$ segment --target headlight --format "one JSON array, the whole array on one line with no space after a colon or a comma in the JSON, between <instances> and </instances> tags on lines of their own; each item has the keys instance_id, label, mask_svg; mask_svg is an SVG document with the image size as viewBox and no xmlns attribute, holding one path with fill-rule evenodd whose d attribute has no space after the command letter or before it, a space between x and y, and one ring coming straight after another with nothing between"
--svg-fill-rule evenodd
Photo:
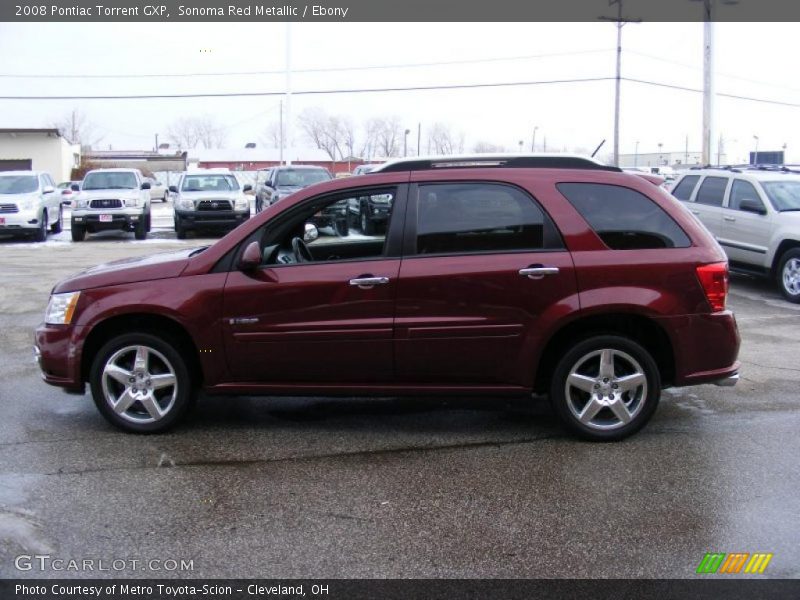
<instances>
[{"instance_id":1,"label":"headlight","mask_svg":"<svg viewBox=\"0 0 800 600\"><path fill-rule=\"evenodd\" d=\"M235 200L235 210L245 210L249 208L249 200L246 198L240 198Z\"/></svg>"},{"instance_id":2,"label":"headlight","mask_svg":"<svg viewBox=\"0 0 800 600\"><path fill-rule=\"evenodd\" d=\"M194 210L195 208L194 202L190 199L182 199L178 201L178 208L182 210Z\"/></svg>"},{"instance_id":3,"label":"headlight","mask_svg":"<svg viewBox=\"0 0 800 600\"><path fill-rule=\"evenodd\" d=\"M76 208L80 209L84 209L87 208L88 204L88 199L79 197L76 201Z\"/></svg>"},{"instance_id":4,"label":"headlight","mask_svg":"<svg viewBox=\"0 0 800 600\"><path fill-rule=\"evenodd\" d=\"M271 199L271 203L273 203L273 204L279 200L280 200L281 197L279 193L276 192L272 195Z\"/></svg>"},{"instance_id":5,"label":"headlight","mask_svg":"<svg viewBox=\"0 0 800 600\"><path fill-rule=\"evenodd\" d=\"M137 207L138 205L139 199L137 198L130 198L125 200L125 206L128 207Z\"/></svg>"},{"instance_id":6,"label":"headlight","mask_svg":"<svg viewBox=\"0 0 800 600\"><path fill-rule=\"evenodd\" d=\"M79 298L80 292L68 292L70 293L52 294L46 311L45 320L47 324L65 325L70 324Z\"/></svg>"}]
</instances>

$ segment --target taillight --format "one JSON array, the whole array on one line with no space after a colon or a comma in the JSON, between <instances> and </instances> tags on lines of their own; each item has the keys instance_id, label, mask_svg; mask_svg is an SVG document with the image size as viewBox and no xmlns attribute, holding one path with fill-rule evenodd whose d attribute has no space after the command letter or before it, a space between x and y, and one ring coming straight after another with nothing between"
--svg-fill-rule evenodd
<instances>
[{"instance_id":1,"label":"taillight","mask_svg":"<svg viewBox=\"0 0 800 600\"><path fill-rule=\"evenodd\" d=\"M698 266L696 269L698 277L713 312L721 311L725 309L726 298L728 290L728 266L726 262L716 263Z\"/></svg>"}]
</instances>

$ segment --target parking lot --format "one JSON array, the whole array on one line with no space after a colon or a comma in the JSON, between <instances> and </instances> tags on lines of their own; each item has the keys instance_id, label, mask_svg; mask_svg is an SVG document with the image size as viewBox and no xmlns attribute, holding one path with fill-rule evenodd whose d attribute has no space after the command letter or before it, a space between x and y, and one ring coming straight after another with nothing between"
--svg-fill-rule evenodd
<instances>
[{"instance_id":1,"label":"parking lot","mask_svg":"<svg viewBox=\"0 0 800 600\"><path fill-rule=\"evenodd\" d=\"M564 434L543 400L440 399L202 398L188 421L169 435L127 436L109 427L87 396L70 396L42 383L32 356L32 331L42 318L50 289L62 277L98 262L209 243L203 239L176 240L168 205L154 207L153 231L146 242L134 242L131 234L109 232L72 244L68 231L39 244L0 241L0 534L0 577L90 576L94 573L16 571L13 557L40 552L64 559L192 560L192 572L124 570L112 574L130 576L269 577L692 577L705 552L774 552L767 576L797 577L800 500L800 445L798 305L787 303L769 283L734 275L728 302L736 312L742 335L742 379L736 388L699 387L667 390L652 422L633 438L614 444L586 444Z\"/></svg>"}]
</instances>

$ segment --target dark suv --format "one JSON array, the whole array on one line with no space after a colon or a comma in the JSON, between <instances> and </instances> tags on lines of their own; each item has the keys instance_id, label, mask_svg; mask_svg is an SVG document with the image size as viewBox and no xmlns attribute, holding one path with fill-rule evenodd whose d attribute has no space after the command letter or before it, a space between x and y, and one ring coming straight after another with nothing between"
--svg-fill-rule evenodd
<instances>
[{"instance_id":1,"label":"dark suv","mask_svg":"<svg viewBox=\"0 0 800 600\"><path fill-rule=\"evenodd\" d=\"M150 432L165 430L183 417L199 387L209 394L316 395L482 394L493 398L547 393L561 421L578 435L597 440L620 439L640 429L654 413L663 387L714 383L731 386L737 381L739 337L733 314L725 308L728 272L724 254L700 223L669 194L640 177L578 157L506 156L397 161L366 177L336 180L309 187L259 214L211 246L96 267L56 285L43 323L36 332L36 354L46 382L80 393L88 381L96 406L111 423L127 431ZM392 215L381 236L315 237L312 217L335 203L372 196L388 197Z\"/></svg>"}]
</instances>

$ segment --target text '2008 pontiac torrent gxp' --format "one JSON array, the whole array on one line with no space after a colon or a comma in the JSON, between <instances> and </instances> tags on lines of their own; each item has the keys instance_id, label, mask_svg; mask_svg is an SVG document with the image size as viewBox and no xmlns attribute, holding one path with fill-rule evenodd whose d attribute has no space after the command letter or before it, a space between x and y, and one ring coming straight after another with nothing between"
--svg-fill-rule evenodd
<instances>
[{"instance_id":1,"label":"text '2008 pontiac torrent gxp'","mask_svg":"<svg viewBox=\"0 0 800 600\"><path fill-rule=\"evenodd\" d=\"M98 410L113 424L127 431L154 432L168 429L184 415L199 389L209 394L367 395L440 394L498 397L547 393L560 420L577 435L594 440L620 439L640 429L653 416L663 387L713 383L732 386L738 378L739 336L734 316L726 307L728 273L725 255L703 226L674 198L645 179L581 157L534 155L402 160L391 162L365 176L319 183L271 206L211 246L102 265L62 281L53 290L44 323L36 331L35 349L45 382L80 393L88 382ZM329 205L378 195L391 208L386 225L372 235L322 236L310 222Z\"/></svg>"}]
</instances>

